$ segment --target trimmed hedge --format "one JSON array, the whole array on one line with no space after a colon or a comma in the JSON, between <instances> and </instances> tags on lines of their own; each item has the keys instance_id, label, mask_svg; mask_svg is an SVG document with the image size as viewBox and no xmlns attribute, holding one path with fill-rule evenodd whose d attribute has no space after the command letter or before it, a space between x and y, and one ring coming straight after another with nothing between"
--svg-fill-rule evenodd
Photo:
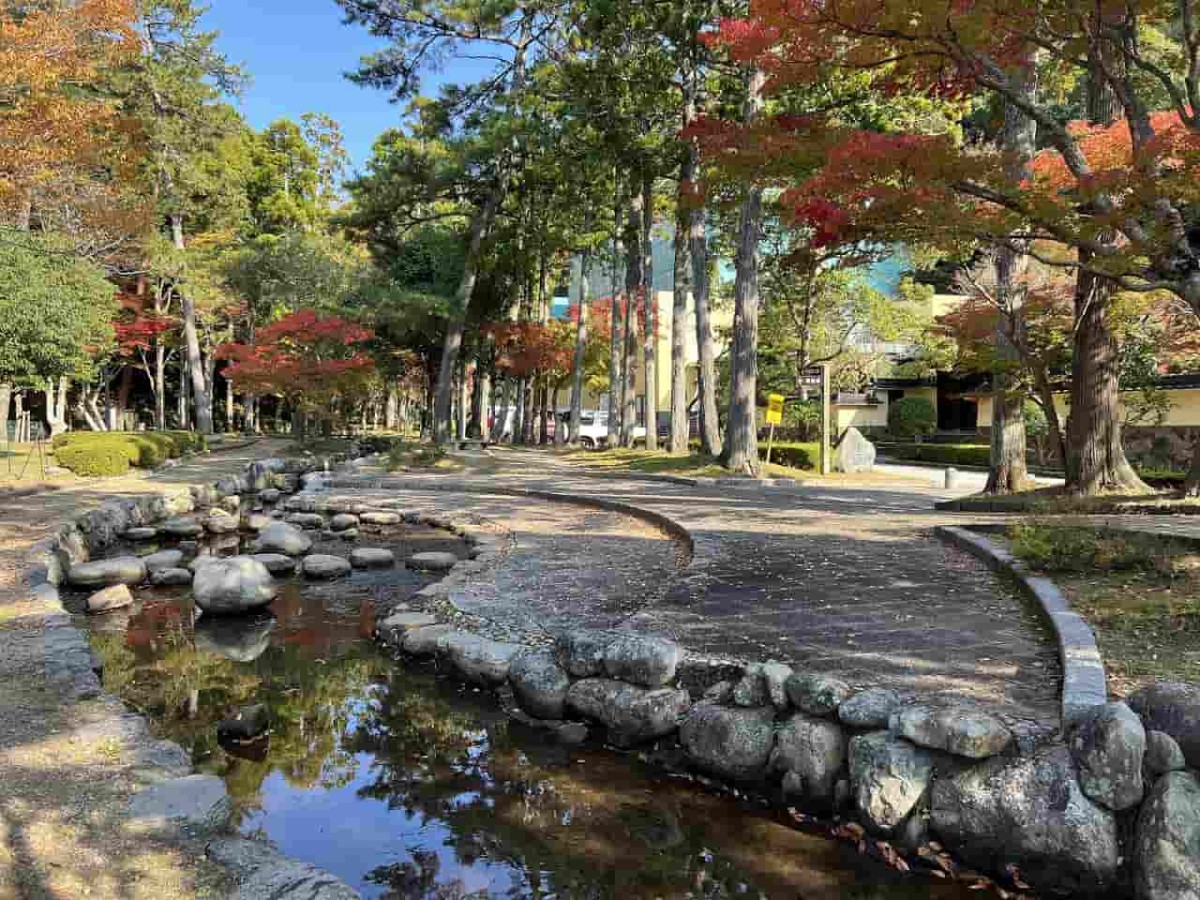
<instances>
[{"instance_id":1,"label":"trimmed hedge","mask_svg":"<svg viewBox=\"0 0 1200 900\"><path fill-rule=\"evenodd\" d=\"M189 432L173 431L168 432L69 432L55 437L51 446L58 464L82 476L107 476L125 474L131 467L152 468L172 458L206 449L206 442L202 436Z\"/></svg>"},{"instance_id":2,"label":"trimmed hedge","mask_svg":"<svg viewBox=\"0 0 1200 900\"><path fill-rule=\"evenodd\" d=\"M816 443L778 442L771 447L771 463L798 469L814 469L819 455L819 447ZM765 460L767 448L766 442L759 441L760 457Z\"/></svg>"},{"instance_id":3,"label":"trimmed hedge","mask_svg":"<svg viewBox=\"0 0 1200 900\"><path fill-rule=\"evenodd\" d=\"M987 468L990 464L990 449L989 445L964 444L886 444L879 447L881 454L905 460L964 466L973 466Z\"/></svg>"}]
</instances>

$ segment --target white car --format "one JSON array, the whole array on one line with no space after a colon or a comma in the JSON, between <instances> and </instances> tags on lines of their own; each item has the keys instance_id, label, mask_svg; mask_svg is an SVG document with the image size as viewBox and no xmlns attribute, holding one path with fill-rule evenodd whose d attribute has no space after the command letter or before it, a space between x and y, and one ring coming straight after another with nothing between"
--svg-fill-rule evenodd
<instances>
[{"instance_id":1,"label":"white car","mask_svg":"<svg viewBox=\"0 0 1200 900\"><path fill-rule=\"evenodd\" d=\"M608 414L604 412L590 412L586 411L581 414L579 437L579 442L584 448L593 449L607 445L608 439ZM635 426L632 433L633 442L645 441L646 433L645 427Z\"/></svg>"}]
</instances>

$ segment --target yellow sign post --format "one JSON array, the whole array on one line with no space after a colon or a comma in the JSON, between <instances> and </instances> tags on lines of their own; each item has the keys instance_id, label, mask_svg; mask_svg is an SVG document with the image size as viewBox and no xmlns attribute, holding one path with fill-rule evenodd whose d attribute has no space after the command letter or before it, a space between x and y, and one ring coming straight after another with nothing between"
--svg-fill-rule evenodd
<instances>
[{"instance_id":1,"label":"yellow sign post","mask_svg":"<svg viewBox=\"0 0 1200 900\"><path fill-rule=\"evenodd\" d=\"M782 417L785 398L780 394L769 394L768 399L768 406L766 416L766 420L770 427L766 460L766 465L770 464L775 426L782 424Z\"/></svg>"}]
</instances>

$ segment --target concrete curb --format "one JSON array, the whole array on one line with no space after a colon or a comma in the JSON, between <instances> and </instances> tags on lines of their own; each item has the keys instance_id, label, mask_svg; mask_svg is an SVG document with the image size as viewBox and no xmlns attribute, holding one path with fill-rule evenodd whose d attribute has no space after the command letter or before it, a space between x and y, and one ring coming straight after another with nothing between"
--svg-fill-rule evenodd
<instances>
[{"instance_id":1,"label":"concrete curb","mask_svg":"<svg viewBox=\"0 0 1200 900\"><path fill-rule=\"evenodd\" d=\"M963 527L949 526L935 526L935 536L984 561L989 567L1014 579L1024 592L1037 603L1055 631L1063 673L1061 700L1063 722L1065 727L1077 721L1091 708L1107 703L1107 691L1104 665L1094 633L1086 621L1071 609L1069 603L1056 585L1048 578L1033 574L1026 565L1004 548L982 535Z\"/></svg>"}]
</instances>

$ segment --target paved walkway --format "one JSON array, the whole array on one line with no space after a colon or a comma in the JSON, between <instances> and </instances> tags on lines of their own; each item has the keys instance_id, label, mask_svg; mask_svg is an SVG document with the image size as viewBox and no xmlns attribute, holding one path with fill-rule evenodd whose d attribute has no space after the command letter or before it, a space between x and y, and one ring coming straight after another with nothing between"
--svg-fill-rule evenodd
<instances>
[{"instance_id":1,"label":"paved walkway","mask_svg":"<svg viewBox=\"0 0 1200 900\"><path fill-rule=\"evenodd\" d=\"M956 519L931 507L944 493L908 479L865 487L814 485L775 489L746 485L689 486L617 476L591 477L551 453L497 449L461 473L384 476L377 472L339 481L339 487L372 487L415 507L491 517L511 528L521 549L500 572L451 596L454 603L496 623L509 636L515 627L539 636L574 625L629 628L672 636L692 650L751 659L778 659L812 671L835 672L856 683L970 698L1009 712L1024 711L1046 722L1055 719L1060 674L1056 651L1043 624L1009 586L978 562L932 537L932 525ZM544 577L531 522L541 522L546 503L504 495L513 488L578 494L627 502L664 514L685 526L695 538L695 556L690 565L666 569L650 537L623 524L619 538L577 540L561 530L550 571L576 570L570 578Z\"/></svg>"},{"instance_id":2,"label":"paved walkway","mask_svg":"<svg viewBox=\"0 0 1200 900\"><path fill-rule=\"evenodd\" d=\"M180 898L198 895L226 897L222 871L204 861L202 845L169 843L125 827L122 816L127 798L146 780L174 770L186 775L191 763L152 739L143 722L111 698L68 702L48 688L43 674L47 609L28 595L24 557L29 545L47 535L63 520L97 506L108 496L162 491L164 485L212 480L239 472L253 458L275 454L284 443L264 440L251 447L201 456L156 475L68 483L32 496L0 496L0 786L0 898Z\"/></svg>"}]
</instances>

